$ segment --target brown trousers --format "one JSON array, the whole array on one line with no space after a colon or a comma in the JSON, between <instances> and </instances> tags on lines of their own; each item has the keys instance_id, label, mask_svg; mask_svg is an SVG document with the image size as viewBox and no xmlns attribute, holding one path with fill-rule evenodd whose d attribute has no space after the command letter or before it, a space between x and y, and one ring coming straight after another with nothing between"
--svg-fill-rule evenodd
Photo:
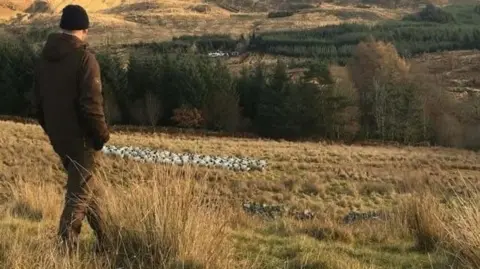
<instances>
[{"instance_id":1,"label":"brown trousers","mask_svg":"<svg viewBox=\"0 0 480 269\"><path fill-rule=\"evenodd\" d=\"M72 154L65 154L61 159L64 167L68 174L68 178L66 188L65 202L63 212L60 219L59 229L58 233L63 242L67 245L69 249L76 248L78 244L78 238L81 231L82 223L85 217L96 235L98 244L104 244L104 230L103 215L98 201L98 197L100 193L99 187L96 183L96 179L94 175L98 163L99 153L86 146L81 146L74 150Z\"/></svg>"}]
</instances>

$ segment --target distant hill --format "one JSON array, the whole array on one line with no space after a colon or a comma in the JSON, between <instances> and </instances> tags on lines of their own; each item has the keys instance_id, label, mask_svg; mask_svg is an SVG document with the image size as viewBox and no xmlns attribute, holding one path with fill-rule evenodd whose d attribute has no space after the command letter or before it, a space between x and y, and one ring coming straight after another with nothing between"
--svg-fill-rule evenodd
<instances>
[{"instance_id":1,"label":"distant hill","mask_svg":"<svg viewBox=\"0 0 480 269\"><path fill-rule=\"evenodd\" d=\"M226 1L216 0L169 0L129 1L128 4L121 0L99 1L79 0L74 2L85 7L89 13L92 22L91 37L91 45L97 45L107 43L132 43L158 41L167 41L179 36L188 35L228 34L237 37L242 34L248 35L254 31L270 31L311 29L328 25L334 25L342 23L377 23L385 20L398 19L414 11L403 9L367 8L360 6L341 6L329 3L321 3L317 0L282 1L276 0L265 0L254 2L250 1L230 0ZM0 22L4 23L6 28L18 33L38 36L38 40L43 40L48 32L57 28L61 9L66 5L74 1L68 0L49 0L48 2L38 1L32 4L22 0L14 0L0 6ZM294 10L284 13L280 13L284 9Z\"/></svg>"}]
</instances>

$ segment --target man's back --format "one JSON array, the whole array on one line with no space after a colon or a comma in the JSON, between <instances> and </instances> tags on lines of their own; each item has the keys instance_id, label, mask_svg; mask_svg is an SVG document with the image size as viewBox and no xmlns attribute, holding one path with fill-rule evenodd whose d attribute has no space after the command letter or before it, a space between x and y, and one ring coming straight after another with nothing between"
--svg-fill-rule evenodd
<instances>
[{"instance_id":1,"label":"man's back","mask_svg":"<svg viewBox=\"0 0 480 269\"><path fill-rule=\"evenodd\" d=\"M36 80L35 87L38 103L41 108L42 125L50 139L56 152L63 154L71 153L70 144L75 141L90 140L98 139L103 140L108 134L103 111L103 97L101 93L100 74L98 64L94 56L87 49L87 44L73 35L57 33L50 35L44 48L36 70Z\"/></svg>"}]
</instances>

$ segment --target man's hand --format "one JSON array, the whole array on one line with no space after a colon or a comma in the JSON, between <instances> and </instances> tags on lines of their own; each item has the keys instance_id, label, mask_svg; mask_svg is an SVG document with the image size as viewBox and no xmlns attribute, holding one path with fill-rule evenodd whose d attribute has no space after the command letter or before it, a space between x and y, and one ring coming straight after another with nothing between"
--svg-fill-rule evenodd
<instances>
[{"instance_id":1,"label":"man's hand","mask_svg":"<svg viewBox=\"0 0 480 269\"><path fill-rule=\"evenodd\" d=\"M105 144L109 139L109 138L108 136L107 141L105 141L99 140L94 138L93 141L93 148L95 151L99 151L102 150Z\"/></svg>"}]
</instances>

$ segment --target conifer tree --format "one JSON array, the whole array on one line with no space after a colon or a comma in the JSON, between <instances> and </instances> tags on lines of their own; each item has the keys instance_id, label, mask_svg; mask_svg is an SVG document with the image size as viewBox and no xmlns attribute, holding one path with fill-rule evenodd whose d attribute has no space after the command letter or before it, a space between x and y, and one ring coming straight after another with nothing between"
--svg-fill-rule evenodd
<instances>
[{"instance_id":1,"label":"conifer tree","mask_svg":"<svg viewBox=\"0 0 480 269\"><path fill-rule=\"evenodd\" d=\"M275 69L268 82L267 86L259 95L259 102L257 108L257 114L254 120L254 124L259 133L262 135L270 137L283 137L286 135L288 127L288 114L287 95L290 87L289 78L286 71L286 66L283 62L278 62L275 67Z\"/></svg>"},{"instance_id":2,"label":"conifer tree","mask_svg":"<svg viewBox=\"0 0 480 269\"><path fill-rule=\"evenodd\" d=\"M32 97L34 81L33 82L34 66L37 57L32 49L26 40L14 38L15 37L8 37L3 40L0 40L0 114L13 115L27 115L30 105L32 99L29 100L25 97L29 96Z\"/></svg>"}]
</instances>

